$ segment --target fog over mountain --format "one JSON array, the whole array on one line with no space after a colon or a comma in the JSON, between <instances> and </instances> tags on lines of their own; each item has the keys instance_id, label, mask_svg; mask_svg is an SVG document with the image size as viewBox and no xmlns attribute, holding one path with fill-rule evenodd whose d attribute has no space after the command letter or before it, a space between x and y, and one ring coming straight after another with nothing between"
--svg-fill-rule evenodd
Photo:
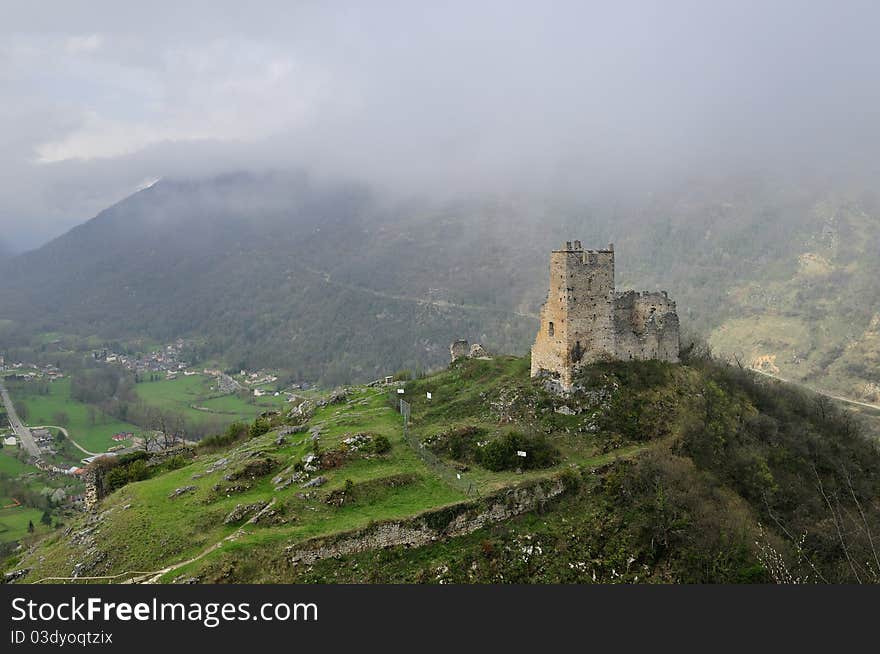
<instances>
[{"instance_id":1,"label":"fog over mountain","mask_svg":"<svg viewBox=\"0 0 880 654\"><path fill-rule=\"evenodd\" d=\"M318 177L356 181L393 201L416 197L437 202L460 196L504 197L511 192L537 200L561 196L587 203L600 194L623 202L678 186L695 175L718 178L771 171L797 181L823 176L871 181L877 175L880 51L875 33L880 11L872 2L737 2L520 3L303 3L265 2L253 7L230 2L126 4L106 2L7 7L0 31L0 224L3 238L17 250L38 246L159 178L206 178L234 171L307 170Z\"/></svg>"},{"instance_id":2,"label":"fog over mountain","mask_svg":"<svg viewBox=\"0 0 880 654\"><path fill-rule=\"evenodd\" d=\"M569 238L591 247L615 241L620 286L666 289L677 299L684 326L720 350L789 377L861 398L880 398L880 323L878 287L880 140L880 46L875 35L880 9L871 2L654 2L304 3L161 2L123 8L114 2L10 8L0 30L0 241L21 255L0 262L0 324L16 344L32 333L67 333L107 339L202 338L206 355L231 365L284 367L304 379L333 383L371 379L400 367L423 368L445 364L449 340L464 336L500 351L525 353L535 333L535 313L545 295L547 250Z\"/></svg>"}]
</instances>

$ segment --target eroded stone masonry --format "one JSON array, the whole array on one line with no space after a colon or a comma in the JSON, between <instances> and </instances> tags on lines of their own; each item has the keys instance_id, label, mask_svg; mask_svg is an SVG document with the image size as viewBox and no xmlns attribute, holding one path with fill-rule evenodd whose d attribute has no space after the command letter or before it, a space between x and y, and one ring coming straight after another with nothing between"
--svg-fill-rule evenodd
<instances>
[{"instance_id":1,"label":"eroded stone masonry","mask_svg":"<svg viewBox=\"0 0 880 654\"><path fill-rule=\"evenodd\" d=\"M564 248L551 252L549 293L540 313L541 323L531 353L531 376L547 375L557 379L562 391L571 391L574 372L579 366L601 360L655 359L677 362L679 352L679 323L675 303L665 292L629 291L617 292L615 288L613 244L602 250L584 250L580 241L565 242Z\"/></svg>"}]
</instances>

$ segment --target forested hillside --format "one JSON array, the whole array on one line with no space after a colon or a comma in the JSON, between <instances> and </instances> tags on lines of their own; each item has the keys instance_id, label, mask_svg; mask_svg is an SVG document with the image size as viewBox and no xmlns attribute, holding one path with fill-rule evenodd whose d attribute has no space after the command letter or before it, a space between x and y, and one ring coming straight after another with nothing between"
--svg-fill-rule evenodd
<instances>
[{"instance_id":1,"label":"forested hillside","mask_svg":"<svg viewBox=\"0 0 880 654\"><path fill-rule=\"evenodd\" d=\"M609 190L575 202L562 196L391 200L358 185L314 181L306 175L231 175L202 181L159 181L40 249L0 263L0 318L16 322L4 331L7 344L27 333L48 331L120 338L145 335L159 340L196 335L207 344L206 353L233 365L285 367L295 376L328 384L367 379L402 368L436 367L446 361L449 341L462 336L498 351L522 353L530 346L546 285L548 251L566 239L579 238L589 247L616 243L618 287L664 288L676 299L685 330L708 337L716 351L733 353L774 373L869 399L878 379L880 275L880 212L876 193L822 180L797 183L749 179L693 180L651 195L631 197Z\"/></svg>"}]
</instances>

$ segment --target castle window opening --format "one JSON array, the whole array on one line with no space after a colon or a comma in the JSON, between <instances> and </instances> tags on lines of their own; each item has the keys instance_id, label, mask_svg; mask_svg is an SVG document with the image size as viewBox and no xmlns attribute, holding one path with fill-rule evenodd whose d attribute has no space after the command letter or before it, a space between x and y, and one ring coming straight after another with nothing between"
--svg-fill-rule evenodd
<instances>
[{"instance_id":1,"label":"castle window opening","mask_svg":"<svg viewBox=\"0 0 880 654\"><path fill-rule=\"evenodd\" d=\"M548 335L550 336L554 336L555 331L554 326L554 324L551 320L548 324Z\"/></svg>"}]
</instances>

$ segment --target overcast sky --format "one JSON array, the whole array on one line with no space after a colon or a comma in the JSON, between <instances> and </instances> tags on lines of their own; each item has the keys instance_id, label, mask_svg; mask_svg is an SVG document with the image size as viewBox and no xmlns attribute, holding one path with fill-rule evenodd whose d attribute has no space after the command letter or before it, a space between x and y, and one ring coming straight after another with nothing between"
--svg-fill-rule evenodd
<instances>
[{"instance_id":1,"label":"overcast sky","mask_svg":"<svg viewBox=\"0 0 880 654\"><path fill-rule=\"evenodd\" d=\"M880 3L796 1L519 2L184 2L0 2L0 240L18 249L37 246L157 178L297 166L358 178L387 188L426 192L551 186L606 175L632 181L682 171L813 165L864 168L876 165L880 131Z\"/></svg>"}]
</instances>

